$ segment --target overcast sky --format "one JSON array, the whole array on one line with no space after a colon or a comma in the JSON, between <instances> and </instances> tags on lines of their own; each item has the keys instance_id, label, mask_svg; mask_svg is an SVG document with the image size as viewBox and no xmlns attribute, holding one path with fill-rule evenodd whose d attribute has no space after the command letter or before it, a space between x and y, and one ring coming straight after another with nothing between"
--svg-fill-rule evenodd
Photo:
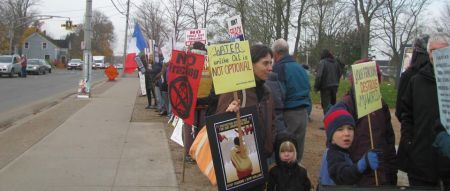
<instances>
[{"instance_id":1,"label":"overcast sky","mask_svg":"<svg viewBox=\"0 0 450 191\"><path fill-rule=\"evenodd\" d=\"M37 8L40 14L70 17L74 24L82 23L85 11L86 1L84 0L41 0L40 4ZM123 52L123 47L125 28L125 16L121 15L115 8L110 0L93 0L93 10L99 10L107 16L113 22L115 29L114 29L116 40L113 49L115 55L121 55ZM44 20L43 29L47 31L47 34L56 39L64 38L69 31L67 31L60 25L65 23L65 18L58 19ZM450 0L434 0L429 9L434 11L428 11L436 16L439 16L445 2L450 2ZM125 11L126 5L126 0L113 0L119 8ZM141 0L131 0L132 3L138 5L143 1ZM132 5L130 10L132 15L136 8Z\"/></svg>"}]
</instances>

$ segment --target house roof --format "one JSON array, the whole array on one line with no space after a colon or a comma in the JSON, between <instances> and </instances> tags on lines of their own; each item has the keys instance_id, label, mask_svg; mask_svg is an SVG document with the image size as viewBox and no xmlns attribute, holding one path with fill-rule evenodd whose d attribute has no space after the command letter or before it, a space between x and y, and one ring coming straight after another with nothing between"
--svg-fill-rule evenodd
<instances>
[{"instance_id":1,"label":"house roof","mask_svg":"<svg viewBox=\"0 0 450 191\"><path fill-rule=\"evenodd\" d=\"M66 40L57 40L53 39L50 37L40 33L36 32L34 32L34 33L27 37L27 39L34 35L37 35L47 40L51 43L59 48L69 48L69 42Z\"/></svg>"}]
</instances>

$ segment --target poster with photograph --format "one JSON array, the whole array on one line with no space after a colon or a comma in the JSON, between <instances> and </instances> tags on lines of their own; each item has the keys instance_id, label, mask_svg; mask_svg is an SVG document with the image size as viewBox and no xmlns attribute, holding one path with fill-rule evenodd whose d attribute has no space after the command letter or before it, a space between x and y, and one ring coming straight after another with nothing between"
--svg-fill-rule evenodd
<instances>
[{"instance_id":1,"label":"poster with photograph","mask_svg":"<svg viewBox=\"0 0 450 191\"><path fill-rule=\"evenodd\" d=\"M267 168L266 159L262 154L262 145L258 126L257 110L255 106L241 109L241 128L243 132L242 140L243 146L240 145L239 137L238 133L236 115L235 113L223 113L211 116L206 119L209 143L210 143L214 166L219 190L224 191L241 190L262 184L267 176Z\"/></svg>"}]
</instances>

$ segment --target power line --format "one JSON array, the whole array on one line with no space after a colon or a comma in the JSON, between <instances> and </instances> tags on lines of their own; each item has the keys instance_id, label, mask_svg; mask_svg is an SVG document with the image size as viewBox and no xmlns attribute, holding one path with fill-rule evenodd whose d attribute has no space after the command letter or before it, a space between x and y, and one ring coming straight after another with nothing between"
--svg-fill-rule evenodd
<instances>
[{"instance_id":1,"label":"power line","mask_svg":"<svg viewBox=\"0 0 450 191\"><path fill-rule=\"evenodd\" d=\"M53 11L47 12L49 11L45 11L45 13L59 13L74 12L78 12L85 11L85 9L76 9L72 10L67 10ZM108 8L112 8L114 6L105 6L101 7L96 7L96 9Z\"/></svg>"},{"instance_id":2,"label":"power line","mask_svg":"<svg viewBox=\"0 0 450 191\"><path fill-rule=\"evenodd\" d=\"M119 10L119 9L114 2L114 0L111 0L112 3L116 9L120 14L125 15L125 13Z\"/></svg>"}]
</instances>

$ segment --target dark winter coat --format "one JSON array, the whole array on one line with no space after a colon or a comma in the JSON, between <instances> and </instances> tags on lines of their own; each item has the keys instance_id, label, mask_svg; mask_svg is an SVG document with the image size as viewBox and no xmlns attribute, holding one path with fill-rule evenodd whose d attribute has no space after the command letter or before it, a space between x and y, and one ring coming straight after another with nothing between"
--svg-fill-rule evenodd
<instances>
[{"instance_id":1,"label":"dark winter coat","mask_svg":"<svg viewBox=\"0 0 450 191\"><path fill-rule=\"evenodd\" d=\"M375 149L380 149L383 154L380 160L380 166L378 170L378 179L380 185L396 185L397 179L396 154L395 145L395 136L391 122L391 117L389 109L386 103L382 99L382 108L375 111L369 114L371 123L373 142ZM346 106L349 113L353 115L354 119L357 119L356 124L353 143L349 150L350 156L354 163L358 161L367 151L371 149L371 145L369 129L368 116L364 116L358 120L357 115L354 98L352 91L350 93L344 96L342 100ZM357 185L375 185L374 172L365 172Z\"/></svg>"},{"instance_id":2,"label":"dark winter coat","mask_svg":"<svg viewBox=\"0 0 450 191\"><path fill-rule=\"evenodd\" d=\"M321 60L320 59L319 65L317 71L314 88L317 91L319 91L326 88L334 87L338 87L341 74L342 74L340 67L336 61L335 60L335 59L330 58L326 58Z\"/></svg>"},{"instance_id":3,"label":"dark winter coat","mask_svg":"<svg viewBox=\"0 0 450 191\"><path fill-rule=\"evenodd\" d=\"M439 176L439 173L446 174L447 180L450 173L450 166L448 158L444 158L438 154L433 148L432 144L435 139L435 135L432 130L433 126L439 118L439 112L437 92L436 82L432 64L427 64L416 75L412 77L402 99L403 108L401 128L401 137L398 154L404 158L399 159L399 164L405 164L400 166L402 170L406 171L409 176L422 180L432 182L436 182Z\"/></svg>"},{"instance_id":4,"label":"dark winter coat","mask_svg":"<svg viewBox=\"0 0 450 191\"><path fill-rule=\"evenodd\" d=\"M268 87L264 85L264 82L257 80L256 83L256 87L243 90L238 92L238 96L241 101L242 107L255 106L256 104L258 114L259 124L261 128L259 132L261 132L262 142L259 146L263 146L264 150L264 157L270 157L273 152L273 147L276 135L276 131L274 122L275 118L274 107L273 99L271 95ZM216 112L217 113L221 113L225 112L229 105L234 99L233 97L233 93L220 94Z\"/></svg>"},{"instance_id":5,"label":"dark winter coat","mask_svg":"<svg viewBox=\"0 0 450 191\"><path fill-rule=\"evenodd\" d=\"M275 151L276 165L270 170L269 175L269 179L267 187L267 191L310 191L311 185L309 178L308 178L306 169L298 165L297 161L291 162L282 162L279 156L280 151L280 145L285 141L289 141L293 143L293 145L297 146L296 140L286 134L282 134L277 140L275 146Z\"/></svg>"},{"instance_id":6,"label":"dark winter coat","mask_svg":"<svg viewBox=\"0 0 450 191\"><path fill-rule=\"evenodd\" d=\"M362 176L362 175L358 170L356 163L353 163L350 157L348 150L340 148L340 147L334 144L330 144L329 148L325 151L324 155L326 156L326 163L322 164L324 168L321 167L321 173L319 177L327 179L331 178L332 181L337 185L353 185L359 182Z\"/></svg>"},{"instance_id":7,"label":"dark winter coat","mask_svg":"<svg viewBox=\"0 0 450 191\"><path fill-rule=\"evenodd\" d=\"M410 79L420 71L420 69L427 65L429 62L429 56L426 52L422 53L423 52L414 51L413 54L410 67L408 68L402 73L399 81L397 95L396 110L395 114L398 120L401 122L401 116L403 111L403 107L402 102L401 100L408 86Z\"/></svg>"}]
</instances>

